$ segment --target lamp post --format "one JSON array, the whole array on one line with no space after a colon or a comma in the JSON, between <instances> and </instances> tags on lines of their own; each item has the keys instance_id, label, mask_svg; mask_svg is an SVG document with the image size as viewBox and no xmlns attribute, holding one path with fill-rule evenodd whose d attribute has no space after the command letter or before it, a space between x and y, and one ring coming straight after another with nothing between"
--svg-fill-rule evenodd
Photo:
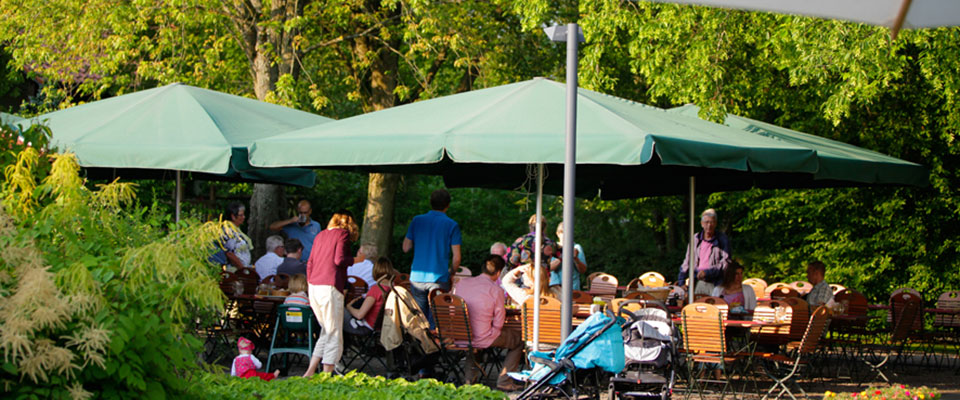
<instances>
[{"instance_id":1,"label":"lamp post","mask_svg":"<svg viewBox=\"0 0 960 400\"><path fill-rule=\"evenodd\" d=\"M561 335L564 339L570 334L572 322L572 283L574 236L575 183L576 161L576 124L578 80L577 81L578 49L579 42L585 41L583 34L577 23L570 23L563 26L558 25L545 28L544 31L553 42L566 42L567 48L566 81L567 88L566 105L566 146L564 168L563 212L564 236L562 247L571 251L564 251L562 255L562 282Z\"/></svg>"}]
</instances>

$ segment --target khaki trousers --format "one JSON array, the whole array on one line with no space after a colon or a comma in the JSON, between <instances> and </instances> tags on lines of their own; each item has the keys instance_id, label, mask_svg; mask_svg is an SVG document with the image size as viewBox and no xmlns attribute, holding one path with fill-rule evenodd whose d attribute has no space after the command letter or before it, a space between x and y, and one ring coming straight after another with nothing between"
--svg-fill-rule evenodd
<instances>
[{"instance_id":1,"label":"khaki trousers","mask_svg":"<svg viewBox=\"0 0 960 400\"><path fill-rule=\"evenodd\" d=\"M343 349L343 331L344 295L332 286L310 284L308 290L311 307L322 329L313 352L313 356L321 358L323 364L335 365L340 360Z\"/></svg>"}]
</instances>

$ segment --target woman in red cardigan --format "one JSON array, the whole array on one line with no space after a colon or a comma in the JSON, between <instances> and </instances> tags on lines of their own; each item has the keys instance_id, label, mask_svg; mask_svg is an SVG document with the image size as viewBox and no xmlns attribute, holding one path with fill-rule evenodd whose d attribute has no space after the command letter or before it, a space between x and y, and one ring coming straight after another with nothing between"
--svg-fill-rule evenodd
<instances>
[{"instance_id":1,"label":"woman in red cardigan","mask_svg":"<svg viewBox=\"0 0 960 400\"><path fill-rule=\"evenodd\" d=\"M313 352L310 364L303 376L308 377L316 373L319 363L323 363L323 372L332 373L342 354L343 344L342 328L344 307L344 290L346 286L346 272L348 267L364 260L364 254L358 251L356 257L350 256L350 245L359 237L359 229L351 213L346 210L340 210L332 216L326 230L320 232L315 238L307 266L308 293L311 307L322 329Z\"/></svg>"}]
</instances>

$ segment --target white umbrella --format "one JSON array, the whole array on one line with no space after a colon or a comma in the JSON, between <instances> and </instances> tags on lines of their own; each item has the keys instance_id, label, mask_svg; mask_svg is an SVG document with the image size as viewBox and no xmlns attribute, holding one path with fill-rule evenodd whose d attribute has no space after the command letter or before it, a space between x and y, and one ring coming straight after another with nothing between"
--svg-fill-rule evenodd
<instances>
[{"instance_id":1,"label":"white umbrella","mask_svg":"<svg viewBox=\"0 0 960 400\"><path fill-rule=\"evenodd\" d=\"M830 19L847 20L891 28L891 36L895 39L900 29L930 28L960 25L960 1L953 0L779 0L653 0L651 1L700 5L738 9L810 16Z\"/></svg>"}]
</instances>

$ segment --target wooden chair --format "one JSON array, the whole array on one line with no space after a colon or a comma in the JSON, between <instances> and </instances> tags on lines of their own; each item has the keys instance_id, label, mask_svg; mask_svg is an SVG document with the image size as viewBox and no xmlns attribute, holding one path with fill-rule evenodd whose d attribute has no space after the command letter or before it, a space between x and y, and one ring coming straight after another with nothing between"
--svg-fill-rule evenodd
<instances>
[{"instance_id":1,"label":"wooden chair","mask_svg":"<svg viewBox=\"0 0 960 400\"><path fill-rule=\"evenodd\" d=\"M612 275L604 273L599 273L590 280L590 287L588 293L594 296L601 297L604 301L608 301L616 296L618 288L618 279Z\"/></svg>"},{"instance_id":2,"label":"wooden chair","mask_svg":"<svg viewBox=\"0 0 960 400\"><path fill-rule=\"evenodd\" d=\"M750 286L754 291L756 298L762 297L766 294L765 291L767 285L765 281L761 279L757 278L750 278L743 281L742 284L746 286Z\"/></svg>"},{"instance_id":3,"label":"wooden chair","mask_svg":"<svg viewBox=\"0 0 960 400\"><path fill-rule=\"evenodd\" d=\"M220 288L227 297L233 297L238 284L234 283L239 281L237 276L233 272L223 271L221 274L221 278L219 284ZM240 285L242 291L242 282Z\"/></svg>"},{"instance_id":4,"label":"wooden chair","mask_svg":"<svg viewBox=\"0 0 960 400\"><path fill-rule=\"evenodd\" d=\"M789 304L781 300L759 300L752 316L754 321L791 323L793 316L793 309ZM762 344L770 344L777 345L786 343L790 341L790 325L768 328L762 328L757 327L751 328L752 334L758 337L758 342Z\"/></svg>"},{"instance_id":5,"label":"wooden chair","mask_svg":"<svg viewBox=\"0 0 960 400\"><path fill-rule=\"evenodd\" d=\"M786 283L781 282L777 282L769 285L765 288L764 292L764 297L769 298L771 298L771 294L773 291L782 287L790 287L790 285Z\"/></svg>"},{"instance_id":6,"label":"wooden chair","mask_svg":"<svg viewBox=\"0 0 960 400\"><path fill-rule=\"evenodd\" d=\"M605 273L604 272L600 272L599 271L591 273L587 276L587 279L588 285L592 283L593 279L597 276L598 276Z\"/></svg>"},{"instance_id":7,"label":"wooden chair","mask_svg":"<svg viewBox=\"0 0 960 400\"><path fill-rule=\"evenodd\" d=\"M805 321L806 328L799 342L788 343L789 354L778 354L762 353L763 359L771 363L761 363L766 374L775 382L768 391L764 398L770 397L774 390L781 388L776 397L777 399L787 393L791 398L795 398L788 384L798 389L806 398L806 393L797 383L802 367L806 367L816 352L822 336L829 322L829 310L823 306L819 306L810 317L809 321Z\"/></svg>"},{"instance_id":8,"label":"wooden chair","mask_svg":"<svg viewBox=\"0 0 960 400\"><path fill-rule=\"evenodd\" d=\"M592 296L586 292L576 290L572 292L573 311L575 315L579 314L582 315L590 313L590 309L593 303L593 296Z\"/></svg>"},{"instance_id":9,"label":"wooden chair","mask_svg":"<svg viewBox=\"0 0 960 400\"><path fill-rule=\"evenodd\" d=\"M895 361L900 359L908 341L913 323L922 307L921 298L910 293L899 293L907 295L898 301L902 303L899 310L895 314L891 332L890 340L863 346L860 357L873 372L887 383L891 382L883 371L893 355L895 355ZM870 379L864 375L863 380Z\"/></svg>"},{"instance_id":10,"label":"wooden chair","mask_svg":"<svg viewBox=\"0 0 960 400\"><path fill-rule=\"evenodd\" d=\"M843 285L837 284L829 284L830 287L834 295L835 295L841 291L846 289Z\"/></svg>"},{"instance_id":11,"label":"wooden chair","mask_svg":"<svg viewBox=\"0 0 960 400\"><path fill-rule=\"evenodd\" d=\"M346 278L347 282L347 292L345 298L345 303L348 304L355 299L363 297L368 291L368 286L366 282L361 278L356 276L349 276Z\"/></svg>"},{"instance_id":12,"label":"wooden chair","mask_svg":"<svg viewBox=\"0 0 960 400\"><path fill-rule=\"evenodd\" d=\"M635 278L628 282L623 291L623 294L627 294L632 292L643 286L641 281L640 278Z\"/></svg>"},{"instance_id":13,"label":"wooden chair","mask_svg":"<svg viewBox=\"0 0 960 400\"><path fill-rule=\"evenodd\" d=\"M804 281L795 281L790 283L790 287L797 291L802 296L804 296L812 290L813 285L808 282Z\"/></svg>"},{"instance_id":14,"label":"wooden chair","mask_svg":"<svg viewBox=\"0 0 960 400\"><path fill-rule=\"evenodd\" d=\"M276 275L270 275L266 277L262 280L261 284L268 284L273 285L277 289L288 289L289 279L290 278L288 274L278 274Z\"/></svg>"},{"instance_id":15,"label":"wooden chair","mask_svg":"<svg viewBox=\"0 0 960 400\"><path fill-rule=\"evenodd\" d=\"M657 272L652 271L642 274L639 279L642 281L643 286L648 287L662 287L666 286L666 282L664 276Z\"/></svg>"},{"instance_id":16,"label":"wooden chair","mask_svg":"<svg viewBox=\"0 0 960 400\"><path fill-rule=\"evenodd\" d=\"M465 372L460 363L460 354L465 353L475 353L472 343L472 335L467 306L463 299L450 293L438 293L431 301L432 313L436 324L437 332L440 341L441 357L443 369L452 372L456 381L463 384ZM477 364L481 372L485 369Z\"/></svg>"},{"instance_id":17,"label":"wooden chair","mask_svg":"<svg viewBox=\"0 0 960 400\"><path fill-rule=\"evenodd\" d=\"M721 313L723 321L724 320L728 319L728 305L723 298L711 296L707 296L696 301L699 303L704 303L713 305L719 309Z\"/></svg>"},{"instance_id":18,"label":"wooden chair","mask_svg":"<svg viewBox=\"0 0 960 400\"><path fill-rule=\"evenodd\" d=\"M401 286L405 288L409 289L410 285L409 274L405 273L398 273L394 278L393 282L394 286Z\"/></svg>"},{"instance_id":19,"label":"wooden chair","mask_svg":"<svg viewBox=\"0 0 960 400\"><path fill-rule=\"evenodd\" d=\"M921 302L921 306L911 324L912 332L921 332L923 329L923 322L924 316L922 306L922 296L915 290L907 288L908 289L896 291L890 298L890 307L889 316L891 321L896 320L899 314L906 303L914 299Z\"/></svg>"},{"instance_id":20,"label":"wooden chair","mask_svg":"<svg viewBox=\"0 0 960 400\"><path fill-rule=\"evenodd\" d=\"M731 382L731 378L734 373L734 364L743 357L728 352L724 335L721 310L714 305L703 303L693 303L684 307L681 312L683 324L683 353L685 357L691 387L695 388L702 399L704 396L705 384L710 383L723 384L720 395L722 399ZM698 378L699 372L696 367L700 363L719 364L721 371L726 375L726 379L718 380Z\"/></svg>"},{"instance_id":21,"label":"wooden chair","mask_svg":"<svg viewBox=\"0 0 960 400\"><path fill-rule=\"evenodd\" d=\"M960 309L960 291L948 291L941 294L938 299L937 304L937 309ZM960 327L960 315L955 314L951 315L937 314L934 319L934 326L945 328L955 328Z\"/></svg>"},{"instance_id":22,"label":"wooden chair","mask_svg":"<svg viewBox=\"0 0 960 400\"><path fill-rule=\"evenodd\" d=\"M781 299L789 297L795 297L799 299L800 295L796 290L791 287L781 287L769 292L769 298L774 299Z\"/></svg>"},{"instance_id":23,"label":"wooden chair","mask_svg":"<svg viewBox=\"0 0 960 400\"><path fill-rule=\"evenodd\" d=\"M460 266L460 267L456 275L469 277L474 276L472 272L468 267L464 266Z\"/></svg>"},{"instance_id":24,"label":"wooden chair","mask_svg":"<svg viewBox=\"0 0 960 400\"><path fill-rule=\"evenodd\" d=\"M561 330L561 304L559 300L547 297L540 297L540 321L538 338L541 345L554 346L558 346L562 343ZM524 341L532 343L534 339L533 327L534 325L534 299L531 297L524 302L522 309L522 337Z\"/></svg>"},{"instance_id":25,"label":"wooden chair","mask_svg":"<svg viewBox=\"0 0 960 400\"><path fill-rule=\"evenodd\" d=\"M792 312L789 339L791 341L797 341L802 339L803 335L807 328L808 318L810 314L808 302L798 297L787 297L780 300L790 305Z\"/></svg>"},{"instance_id":26,"label":"wooden chair","mask_svg":"<svg viewBox=\"0 0 960 400\"><path fill-rule=\"evenodd\" d=\"M234 274L241 283L242 281L243 289L243 294L248 294L255 295L260 282L260 278L254 268L245 267L237 270Z\"/></svg>"},{"instance_id":27,"label":"wooden chair","mask_svg":"<svg viewBox=\"0 0 960 400\"><path fill-rule=\"evenodd\" d=\"M636 299L650 301L656 301L657 299L649 293L639 291L635 291L629 293L624 296L625 299Z\"/></svg>"}]
</instances>

